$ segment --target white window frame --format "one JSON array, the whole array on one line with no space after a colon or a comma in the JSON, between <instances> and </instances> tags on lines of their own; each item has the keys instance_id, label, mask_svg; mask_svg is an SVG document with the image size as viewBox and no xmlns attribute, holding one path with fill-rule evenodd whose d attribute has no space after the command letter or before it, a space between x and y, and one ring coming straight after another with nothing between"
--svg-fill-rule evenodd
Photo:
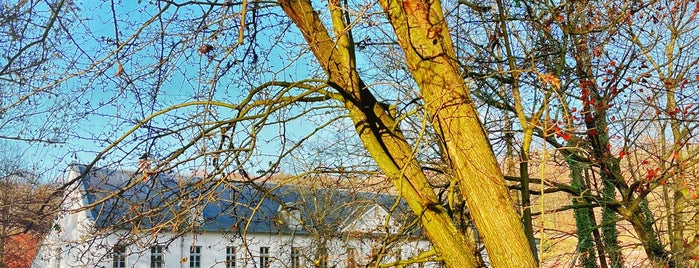
<instances>
[{"instance_id":1,"label":"white window frame","mask_svg":"<svg viewBox=\"0 0 699 268\"><path fill-rule=\"evenodd\" d=\"M227 246L226 249L226 268L235 268L236 266L236 247L232 246Z\"/></svg>"},{"instance_id":2,"label":"white window frame","mask_svg":"<svg viewBox=\"0 0 699 268\"><path fill-rule=\"evenodd\" d=\"M189 266L191 268L201 268L201 246L190 246Z\"/></svg>"},{"instance_id":3,"label":"white window frame","mask_svg":"<svg viewBox=\"0 0 699 268\"><path fill-rule=\"evenodd\" d=\"M301 248L299 247L291 247L290 258L290 264L291 268L301 268Z\"/></svg>"},{"instance_id":4,"label":"white window frame","mask_svg":"<svg viewBox=\"0 0 699 268\"><path fill-rule=\"evenodd\" d=\"M261 268L265 268L270 267L270 247L260 247L259 263Z\"/></svg>"},{"instance_id":5,"label":"white window frame","mask_svg":"<svg viewBox=\"0 0 699 268\"><path fill-rule=\"evenodd\" d=\"M126 247L122 245L115 245L112 249L112 267L115 268L125 268L126 266Z\"/></svg>"},{"instance_id":6,"label":"white window frame","mask_svg":"<svg viewBox=\"0 0 699 268\"><path fill-rule=\"evenodd\" d=\"M164 264L163 246L157 245L155 246L151 246L150 250L151 254L150 261L150 267L153 268L161 268L165 267Z\"/></svg>"}]
</instances>

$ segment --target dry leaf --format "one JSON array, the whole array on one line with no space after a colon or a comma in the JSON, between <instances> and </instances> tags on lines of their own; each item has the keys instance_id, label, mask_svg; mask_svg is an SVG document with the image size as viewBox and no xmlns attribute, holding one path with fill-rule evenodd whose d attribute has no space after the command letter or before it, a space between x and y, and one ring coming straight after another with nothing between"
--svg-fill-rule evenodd
<instances>
[{"instance_id":1,"label":"dry leaf","mask_svg":"<svg viewBox=\"0 0 699 268\"><path fill-rule=\"evenodd\" d=\"M544 85L546 85L548 84L552 86L556 89L560 89L561 85L561 82L559 78L554 76L553 74L548 73L544 74L538 73L538 76Z\"/></svg>"},{"instance_id":2,"label":"dry leaf","mask_svg":"<svg viewBox=\"0 0 699 268\"><path fill-rule=\"evenodd\" d=\"M123 67L121 63L118 63L118 69L115 75L115 77L120 77L123 73L124 72Z\"/></svg>"}]
</instances>

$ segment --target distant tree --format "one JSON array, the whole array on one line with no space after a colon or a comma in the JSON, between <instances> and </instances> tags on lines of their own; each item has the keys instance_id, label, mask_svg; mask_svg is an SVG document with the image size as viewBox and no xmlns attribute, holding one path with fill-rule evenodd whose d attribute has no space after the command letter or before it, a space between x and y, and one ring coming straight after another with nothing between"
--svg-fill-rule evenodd
<instances>
[{"instance_id":1,"label":"distant tree","mask_svg":"<svg viewBox=\"0 0 699 268\"><path fill-rule=\"evenodd\" d=\"M40 184L39 176L30 169L22 164L22 159L13 155L13 150L4 144L4 154L0 160L0 267L28 267L38 248L41 238L47 233L54 218L57 208L57 200L47 202L54 189L50 186Z\"/></svg>"},{"instance_id":2,"label":"distant tree","mask_svg":"<svg viewBox=\"0 0 699 268\"><path fill-rule=\"evenodd\" d=\"M4 262L2 267L9 268L23 268L30 267L34 257L38 250L45 232L40 233L38 232L27 232L7 237L9 238L4 239L5 245L3 249L3 260Z\"/></svg>"}]
</instances>

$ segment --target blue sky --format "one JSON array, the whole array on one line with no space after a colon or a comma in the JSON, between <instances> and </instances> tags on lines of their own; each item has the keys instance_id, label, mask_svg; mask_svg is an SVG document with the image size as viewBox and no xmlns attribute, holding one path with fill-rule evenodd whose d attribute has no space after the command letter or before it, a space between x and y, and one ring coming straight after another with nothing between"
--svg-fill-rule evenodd
<instances>
[{"instance_id":1,"label":"blue sky","mask_svg":"<svg viewBox=\"0 0 699 268\"><path fill-rule=\"evenodd\" d=\"M278 80L293 81L314 76L309 71L313 70L310 55L295 56L305 48L290 46L276 46L274 36L258 36L259 46L267 48L247 73L227 73L217 83L210 83L218 63L224 65L234 59L243 61L245 43L227 57L200 53L196 48L203 44L213 44L217 54L226 52L225 42L235 40L237 31L226 29L227 38L213 39L205 29L190 36L177 37L177 32L196 28L197 20L180 20L177 16L199 17L203 11L199 7L177 9L176 17L172 6L163 15L166 21L156 20L144 29L139 29L158 12L158 6L145 2L125 1L111 8L109 2L88 1L69 8L65 23L70 23L69 35L57 41L63 50L55 56L57 75L70 78L53 89L62 95L52 100L44 94L36 100L50 106L54 102L62 103L62 112L46 112L29 117L28 123L36 125L51 124L63 127L60 144L9 142L20 150L27 163L39 165L48 182L59 176L70 163L89 163L103 149L137 122L151 114L172 105L193 100L211 99L231 103L238 103L252 87L265 81ZM248 169L255 169L254 165L266 165L279 150L278 131L283 131L291 141L297 140L323 122L324 118L311 115L296 120L282 129L277 126L266 127L259 135L257 159L250 162ZM134 164L144 151L142 141L158 133L143 127L123 141L124 146L111 150L100 164L107 164L118 161L124 165ZM203 106L194 106L174 111L154 119L149 125L159 129L175 128L177 122L202 111ZM157 157L163 157L197 133L191 128L171 137L158 139L162 151ZM225 109L219 109L200 120L230 118L235 113ZM139 30L139 37L114 54L117 38L122 43ZM163 38L158 39L157 28L172 27ZM166 66L154 72L159 57ZM235 27L238 20L228 18L229 27ZM298 113L297 108L290 108L286 113L291 114ZM119 64L124 72L118 75ZM286 33L293 37L296 33ZM299 64L289 64L292 60ZM119 28L117 37L115 28Z\"/></svg>"}]
</instances>

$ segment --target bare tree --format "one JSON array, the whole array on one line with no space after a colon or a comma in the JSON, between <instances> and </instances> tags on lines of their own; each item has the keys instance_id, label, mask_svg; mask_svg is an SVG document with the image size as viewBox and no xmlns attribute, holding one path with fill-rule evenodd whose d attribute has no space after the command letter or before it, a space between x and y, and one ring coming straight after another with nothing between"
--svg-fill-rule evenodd
<instances>
[{"instance_id":1,"label":"bare tree","mask_svg":"<svg viewBox=\"0 0 699 268\"><path fill-rule=\"evenodd\" d=\"M354 146L332 147L334 155L324 154L316 171L383 173L419 219L438 256L450 266L478 266L476 240L482 241L493 266L535 266L542 249L535 242L549 231L535 217L549 211L532 211L537 196L556 191L568 193L574 200L553 210L575 210L579 246L574 251L586 267L625 266L618 227L628 223L648 258L656 265L684 266L695 254L681 249L690 232L694 186L686 176L695 171L696 151L694 147L696 63L693 47L696 28L692 5L679 1L640 3L630 1L594 2L496 1L492 3L402 1L317 2L293 0L234 2L156 1L133 3L110 2L80 5L69 1L6 3L2 37L12 43L0 79L16 92L3 97L1 123L15 129L3 128L5 139L66 143L66 150L96 158L87 166L137 166L136 157L144 154L153 164L140 167L138 175L195 172L201 179L183 182L181 187L204 192L196 197L178 196L181 202L194 209L215 196L205 194L235 175L252 182L294 169L294 161L310 156L305 145L312 141L335 142L328 133L341 132L340 141ZM516 212L498 163L506 146L511 153L517 147L518 173L513 168L507 178L518 183L521 214ZM571 179L555 181L531 169L536 161L546 164L560 156ZM137 176L119 190L105 195L104 203L143 183ZM665 149L649 150L645 135L658 136ZM67 120L40 121L36 118L54 114L67 115ZM84 131L96 122L106 122L98 131ZM467 231L471 218L479 234L475 237ZM89 140L101 148L78 149ZM61 186L58 190L70 189L78 179ZM446 183L435 184L431 177L446 178ZM652 197L663 191L660 202Z\"/></svg>"},{"instance_id":2,"label":"bare tree","mask_svg":"<svg viewBox=\"0 0 699 268\"><path fill-rule=\"evenodd\" d=\"M0 164L0 267L28 266L37 250L41 239L49 230L57 209L57 200L52 200L45 208L41 209L53 190L52 186L40 183L40 176L35 171L25 164L20 154L15 154L15 149L3 142L3 154Z\"/></svg>"}]
</instances>

